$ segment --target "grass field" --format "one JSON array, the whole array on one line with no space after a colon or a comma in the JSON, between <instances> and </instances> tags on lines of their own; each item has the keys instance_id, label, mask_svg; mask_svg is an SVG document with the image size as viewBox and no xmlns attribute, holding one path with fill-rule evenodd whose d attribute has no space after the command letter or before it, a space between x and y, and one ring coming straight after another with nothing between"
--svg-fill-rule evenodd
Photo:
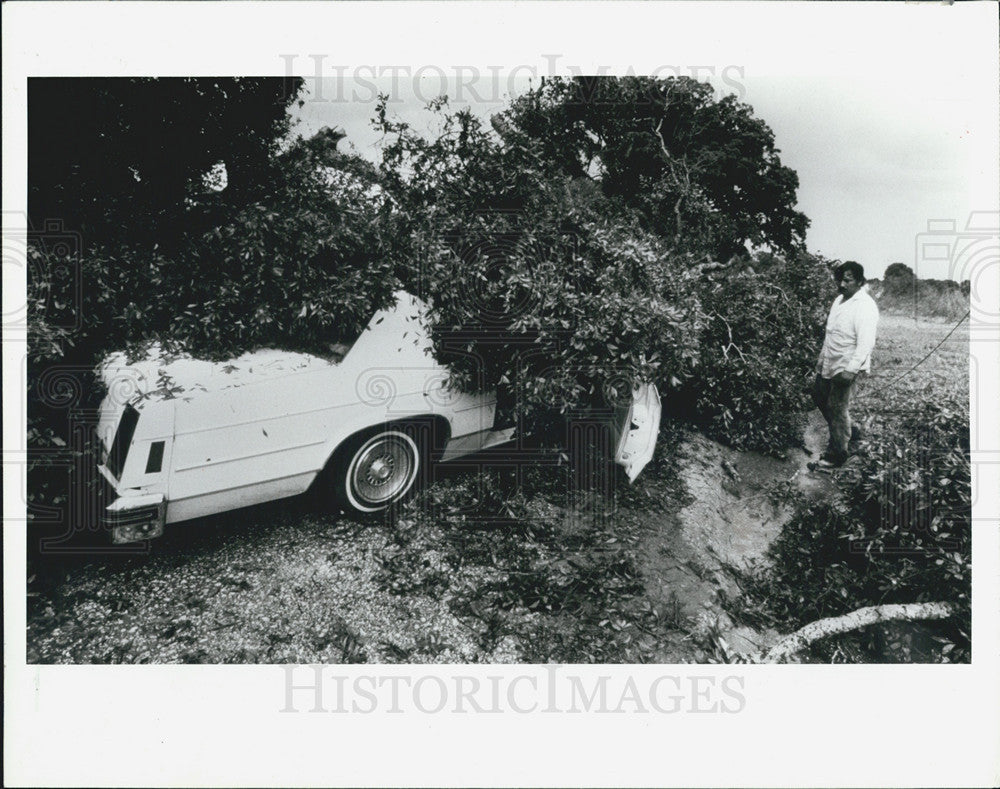
<instances>
[{"instance_id":1,"label":"grass field","mask_svg":"<svg viewBox=\"0 0 1000 789\"><path fill-rule=\"evenodd\" d=\"M923 396L930 396L940 402L968 403L969 397L969 333L967 321L961 323L951 336L945 339L956 322L938 322L884 313L880 319L877 343L873 354L871 372L857 388L851 412L873 432L891 428L893 416L911 411L915 400Z\"/></svg>"}]
</instances>

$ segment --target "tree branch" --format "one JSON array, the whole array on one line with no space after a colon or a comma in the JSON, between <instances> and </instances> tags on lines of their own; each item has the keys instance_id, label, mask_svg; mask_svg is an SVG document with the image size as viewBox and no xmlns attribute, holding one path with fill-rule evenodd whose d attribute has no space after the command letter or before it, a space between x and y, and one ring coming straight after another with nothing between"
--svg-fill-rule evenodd
<instances>
[{"instance_id":1,"label":"tree branch","mask_svg":"<svg viewBox=\"0 0 1000 789\"><path fill-rule=\"evenodd\" d=\"M685 157L678 162L683 169L683 178L679 176L676 167L677 159L670 153L662 134L663 117L654 128L671 177L678 192L678 198L675 203L673 209L675 216L676 229L675 244L682 234L682 223L681 206L684 200L689 194L691 189L690 180L690 173ZM666 106L669 107L669 100Z\"/></svg>"},{"instance_id":2,"label":"tree branch","mask_svg":"<svg viewBox=\"0 0 1000 789\"><path fill-rule=\"evenodd\" d=\"M805 648L814 642L827 637L852 631L877 623L896 621L913 621L947 619L956 615L959 611L957 604L945 602L930 602L928 603L894 604L866 607L842 616L821 619L809 624L775 644L762 658L762 663L774 663L789 657Z\"/></svg>"}]
</instances>

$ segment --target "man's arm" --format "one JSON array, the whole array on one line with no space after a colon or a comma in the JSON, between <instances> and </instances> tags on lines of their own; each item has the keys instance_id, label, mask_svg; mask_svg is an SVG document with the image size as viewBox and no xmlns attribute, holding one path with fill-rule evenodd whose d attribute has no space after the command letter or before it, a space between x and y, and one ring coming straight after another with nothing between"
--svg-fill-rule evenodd
<instances>
[{"instance_id":1,"label":"man's arm","mask_svg":"<svg viewBox=\"0 0 1000 789\"><path fill-rule=\"evenodd\" d=\"M857 340L856 348L846 367L845 372L850 373L853 378L871 354L875 344L877 325L879 316L878 309L873 301L867 300L861 305L855 317L855 329Z\"/></svg>"},{"instance_id":2,"label":"man's arm","mask_svg":"<svg viewBox=\"0 0 1000 789\"><path fill-rule=\"evenodd\" d=\"M827 350L828 336L828 332L834 311L842 298L838 295L835 299L829 311L826 323L823 343L815 365L815 373L820 376L823 370L824 360Z\"/></svg>"}]
</instances>

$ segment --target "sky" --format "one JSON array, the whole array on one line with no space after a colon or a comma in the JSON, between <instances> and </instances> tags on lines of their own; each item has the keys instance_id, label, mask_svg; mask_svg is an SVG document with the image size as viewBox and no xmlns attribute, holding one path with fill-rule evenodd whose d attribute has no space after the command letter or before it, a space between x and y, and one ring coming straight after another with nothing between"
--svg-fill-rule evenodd
<instances>
[{"instance_id":1,"label":"sky","mask_svg":"<svg viewBox=\"0 0 1000 789\"><path fill-rule=\"evenodd\" d=\"M717 96L732 92L773 129L782 161L799 174L798 209L811 218L807 247L828 257L862 262L869 277L880 277L889 264L903 261L922 278L969 279L968 264L958 259L930 259L920 251L928 240L928 223L933 223L934 234L964 231L971 212L987 212L987 225L996 225L997 195L996 86L983 79L963 79L927 62L923 54L903 48L886 68L858 73L758 73L752 63L672 68L661 73L700 77L714 86ZM468 107L485 119L540 80L515 73L470 72L456 76L439 69L396 69L378 77L375 68L358 73L344 72L337 78L324 61L318 62L323 79L307 76L303 107L295 109L296 132L308 137L324 126L344 128L348 138L340 145L375 161L379 156L379 134L370 127L378 91L390 95L393 115L433 134L425 103L443 92L453 108Z\"/></svg>"}]
</instances>

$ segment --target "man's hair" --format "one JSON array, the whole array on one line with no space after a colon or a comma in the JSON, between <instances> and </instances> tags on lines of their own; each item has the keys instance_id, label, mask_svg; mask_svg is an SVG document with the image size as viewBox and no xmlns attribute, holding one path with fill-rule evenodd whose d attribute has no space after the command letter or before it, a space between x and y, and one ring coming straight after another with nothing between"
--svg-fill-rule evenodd
<instances>
[{"instance_id":1,"label":"man's hair","mask_svg":"<svg viewBox=\"0 0 1000 789\"><path fill-rule=\"evenodd\" d=\"M842 279L844 274L849 271L855 280L861 283L865 282L864 270L862 265L854 261L846 261L837 266L835 270L835 280L839 283Z\"/></svg>"}]
</instances>

